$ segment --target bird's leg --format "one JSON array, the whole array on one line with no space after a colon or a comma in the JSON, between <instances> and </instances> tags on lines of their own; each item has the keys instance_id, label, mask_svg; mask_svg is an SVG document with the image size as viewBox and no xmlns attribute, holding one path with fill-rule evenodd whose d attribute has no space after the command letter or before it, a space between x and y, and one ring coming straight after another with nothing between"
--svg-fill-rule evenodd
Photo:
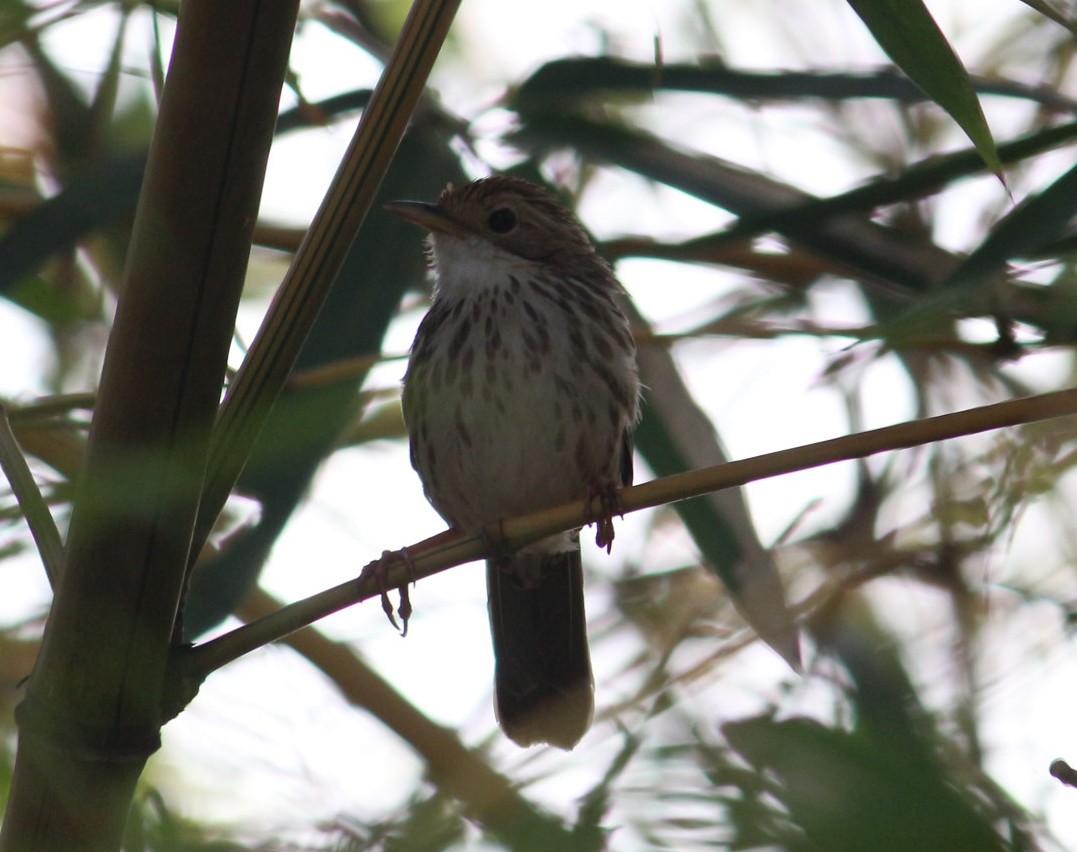
<instances>
[{"instance_id":1,"label":"bird's leg","mask_svg":"<svg viewBox=\"0 0 1077 852\"><path fill-rule=\"evenodd\" d=\"M593 517L596 525L596 535L595 539L597 546L610 552L615 535L613 520L615 514L623 517L623 510L621 502L621 487L611 479L592 483L588 488L585 500L587 514ZM597 512L594 505L597 500Z\"/></svg>"},{"instance_id":2,"label":"bird's leg","mask_svg":"<svg viewBox=\"0 0 1077 852\"><path fill-rule=\"evenodd\" d=\"M501 528L500 523L495 523L492 529L485 525L479 526L475 533L482 542L487 558L496 561L501 560L512 555L513 550L506 546L503 535L499 535Z\"/></svg>"}]
</instances>

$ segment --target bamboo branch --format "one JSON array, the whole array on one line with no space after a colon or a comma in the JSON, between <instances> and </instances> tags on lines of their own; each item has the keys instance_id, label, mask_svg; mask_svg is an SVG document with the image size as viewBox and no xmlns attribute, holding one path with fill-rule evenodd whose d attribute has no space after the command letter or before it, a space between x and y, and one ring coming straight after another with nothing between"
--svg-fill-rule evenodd
<instances>
[{"instance_id":1,"label":"bamboo branch","mask_svg":"<svg viewBox=\"0 0 1077 852\"><path fill-rule=\"evenodd\" d=\"M39 489L12 429L6 408L0 403L0 465L9 483L33 537L51 587L55 590L60 578L63 566L64 552L62 540L54 519Z\"/></svg>"},{"instance_id":2,"label":"bamboo branch","mask_svg":"<svg viewBox=\"0 0 1077 852\"><path fill-rule=\"evenodd\" d=\"M390 554L367 566L358 577L285 607L274 613L204 644L183 650L175 660L174 687L191 696L206 676L240 656L279 639L334 612L457 565L486 557L489 539L509 548L519 548L559 532L593 522L596 515L584 500L578 501L506 521L475 535L435 536L405 549L406 557ZM1077 414L1077 387L899 424L669 476L622 490L621 509L626 513L662 505L759 480L834 463L1013 426Z\"/></svg>"}]
</instances>

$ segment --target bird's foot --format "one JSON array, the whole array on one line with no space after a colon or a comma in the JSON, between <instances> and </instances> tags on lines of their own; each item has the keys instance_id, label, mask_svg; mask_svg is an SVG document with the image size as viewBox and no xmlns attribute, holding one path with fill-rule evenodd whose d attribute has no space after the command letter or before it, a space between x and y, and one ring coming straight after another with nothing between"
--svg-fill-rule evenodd
<instances>
[{"instance_id":1,"label":"bird's foot","mask_svg":"<svg viewBox=\"0 0 1077 852\"><path fill-rule=\"evenodd\" d=\"M408 548L402 548L395 551L384 550L381 557L365 566L360 575L360 581L372 576L379 587L382 610L392 625L404 638L407 634L408 622L413 612L408 587L414 574L414 562ZM394 609L389 597L388 573L392 566L402 562L405 567L405 582L399 586L399 605Z\"/></svg>"},{"instance_id":2,"label":"bird's foot","mask_svg":"<svg viewBox=\"0 0 1077 852\"><path fill-rule=\"evenodd\" d=\"M613 516L617 515L623 518L623 510L621 502L621 489L612 479L601 482L597 482L589 486L585 500L587 514L593 517L596 528L595 544L610 553L615 535ZM597 511L595 506L597 501Z\"/></svg>"}]
</instances>

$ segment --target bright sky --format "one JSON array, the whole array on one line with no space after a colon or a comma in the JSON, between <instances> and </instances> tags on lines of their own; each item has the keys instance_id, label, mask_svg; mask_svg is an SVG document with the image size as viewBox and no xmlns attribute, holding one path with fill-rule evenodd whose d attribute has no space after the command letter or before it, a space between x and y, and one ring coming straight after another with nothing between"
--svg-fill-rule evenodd
<instances>
[{"instance_id":1,"label":"bright sky","mask_svg":"<svg viewBox=\"0 0 1077 852\"><path fill-rule=\"evenodd\" d=\"M344 813L376 818L410 791L423 767L390 733L345 705L320 676L286 650L269 648L211 678L190 710L165 728L166 747L151 769L152 780L183 798L181 810L195 817L289 827ZM350 639L421 709L476 744L492 730L491 669L482 570L478 564L422 581L411 595L417 611L406 641L394 634L376 605L367 604L326 620L321 626L334 637ZM380 553L438 532L444 525L427 505L401 445L341 452L319 476L309 501L283 535L264 578L267 589L293 600L343 581ZM550 57L603 51L602 31L612 33L605 51L640 61L653 57L656 37L668 62L695 55L698 45L684 3L560 0L540 5L468 0L457 23L461 45L482 45L488 85L464 89L436 69L434 81L451 107L469 118L495 102L505 79L517 79ZM849 428L839 400L819 380L827 361L813 342L749 343L727 348L711 341L684 345L677 352L697 399L718 423L732 456L741 457L842 434ZM1007 623L1006 633L988 638L997 676L986 710L985 733L994 740L989 767L1025 806L1045 808L1060 839L1077 848L1073 796L1045 774L1051 758L1077 754L1070 718L1073 664L1070 647L1047 641L1043 626ZM713 5L730 65L763 68L803 67L816 55L848 68L879 64L882 57L855 17L839 2L812 5L819 45L798 45L788 0ZM793 119L788 134L774 133L772 116L732 123L723 111L690 117L693 145L788 178L813 176L809 190L833 192L857 182L867 166L849 162L820 129ZM303 222L315 210L351 132L350 126L293 134L273 150L264 209L268 218ZM580 210L598 235L655 232L699 233L718 222L712 209L670 191L642 198L638 185L609 174ZM755 484L748 491L762 537L771 542L815 499L820 500L807 522L825 523L849 498L853 467L844 465ZM617 269L643 311L671 331L683 326L693 310L729 290L728 275L638 260ZM685 700L711 703L717 723L778 703L791 712L813 708L810 692L783 702L778 691L791 675L774 653L753 647L724 669L718 690L703 690ZM528 755L498 738L491 751L507 767L527 763L527 773L557 772L556 781L535 786L536 797L556 810L588 787L620 742L609 724L597 728L573 754ZM296 42L293 62L309 98L371 84L376 67L353 48L316 26L306 26ZM0 396L25 399L43 390L26 382L49 349L32 319L0 301L0 342L20 359L0 371ZM992 44L1000 16L1019 13L1021 4L984 4L971 0L929 3L967 62ZM691 553L674 535L650 537L654 516L640 514L621 523L613 558L635 560L655 571L682 563ZM874 365L866 385L871 427L906 419L913 410L892 363ZM916 650L928 682L952 676L936 625L948 617L930 595L921 596L907 616L925 629ZM633 647L630 637L596 647L600 709L624 696L634 683L612 676ZM54 34L56 52L91 78L103 58L86 50L96 42L75 26ZM850 289L837 283L818 297L824 317L852 325L865 319L864 308ZM28 561L22 593L0 596L0 620L12 621L46 590ZM389 352L405 352L419 317L407 315L390 334ZM393 360L379 369L374 382L387 387L399 382L404 363ZM144 67L145 48L134 27L127 48L131 67ZM1035 357L1020 370L1054 376L1058 362ZM968 191L998 207L1002 190L982 182ZM959 246L971 223L959 215L945 237ZM1044 656L1027 667L1027 650L1033 634L1044 640ZM790 17L787 50L773 34L774 18ZM592 613L601 613L608 591L591 583ZM240 331L249 341L260 318L247 308ZM613 572L612 564L593 552L586 556L597 573ZM110 27L107 14L81 20L80 27ZM1036 540L1034 512L1019 541ZM0 108L11 102L0 74Z\"/></svg>"}]
</instances>

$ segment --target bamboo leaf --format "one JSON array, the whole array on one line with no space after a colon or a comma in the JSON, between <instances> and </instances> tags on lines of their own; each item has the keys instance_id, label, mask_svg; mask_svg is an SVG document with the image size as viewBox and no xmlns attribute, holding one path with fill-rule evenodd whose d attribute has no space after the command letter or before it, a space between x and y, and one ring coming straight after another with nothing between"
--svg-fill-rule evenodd
<instances>
[{"instance_id":1,"label":"bamboo leaf","mask_svg":"<svg viewBox=\"0 0 1077 852\"><path fill-rule=\"evenodd\" d=\"M749 763L777 779L770 792L786 806L796 824L804 828L812 849L873 849L882 852L927 848L983 852L1007 848L975 806L971 796L948 785L937 768L909 760L908 755L882 737L868 739L855 733L832 729L807 718L794 718L777 722L765 716L723 726L723 730L732 745Z\"/></svg>"},{"instance_id":2,"label":"bamboo leaf","mask_svg":"<svg viewBox=\"0 0 1077 852\"><path fill-rule=\"evenodd\" d=\"M989 285L1003 281L1010 260L1031 255L1062 233L1077 212L1077 165L1061 176L1044 191L1026 200L1005 217L985 240L939 284L938 289L917 301L915 305L884 327L883 335L891 340L899 340L910 334L920 334L926 324L935 324L953 316L954 312L967 313L989 312L995 308L999 290Z\"/></svg>"},{"instance_id":3,"label":"bamboo leaf","mask_svg":"<svg viewBox=\"0 0 1077 852\"><path fill-rule=\"evenodd\" d=\"M920 103L930 99L929 94L907 76L889 68L867 72L789 71L761 71L733 68L723 64L644 64L608 57L575 57L553 60L543 65L513 91L509 99L511 108L524 111L546 108L563 110L565 106L589 99L611 101L617 96L639 98L661 92L693 92L764 103L799 101L814 99L837 102L854 99L882 99L904 104ZM1030 101L1060 112L1075 112L1077 102L1058 91L1007 79L975 77L969 80L977 93Z\"/></svg>"},{"instance_id":4,"label":"bamboo leaf","mask_svg":"<svg viewBox=\"0 0 1077 852\"><path fill-rule=\"evenodd\" d=\"M713 243L746 239L770 231L782 232L789 225L804 221L817 221L848 213L866 213L885 205L911 201L941 192L956 181L982 173L984 161L973 148L930 158L910 165L895 175L878 177L844 193L795 205L781 211L747 216L714 238ZM999 146L999 157L1005 165L1016 163L1071 143L1077 138L1077 123L1072 122L1032 133Z\"/></svg>"},{"instance_id":5,"label":"bamboo leaf","mask_svg":"<svg viewBox=\"0 0 1077 852\"><path fill-rule=\"evenodd\" d=\"M787 609L783 585L775 562L759 541L742 490L730 489L675 503L675 508L709 566L728 589L737 610L762 639L795 669L799 669L801 662L797 630ZM641 347L638 357L645 393L643 418L636 432L636 446L657 475L664 476L727 462L715 428L693 400L669 351L660 346ZM642 329L646 320L631 305L633 328Z\"/></svg>"},{"instance_id":6,"label":"bamboo leaf","mask_svg":"<svg viewBox=\"0 0 1077 852\"><path fill-rule=\"evenodd\" d=\"M54 589L59 582L63 564L63 543L53 517L28 465L11 426L4 406L0 403L0 466L18 502L35 541L50 584Z\"/></svg>"},{"instance_id":7,"label":"bamboo leaf","mask_svg":"<svg viewBox=\"0 0 1077 852\"><path fill-rule=\"evenodd\" d=\"M574 147L585 157L618 165L649 179L666 184L744 217L774 213L819 199L814 195L723 159L682 151L646 133L581 117L540 113L526 114L524 126L511 137L513 141L525 147L543 151L566 145ZM918 293L956 266L956 259L926 238L915 239L861 216L846 216L822 221L799 221L787 224L781 232L791 240L839 264L846 275L852 269L890 298L907 301L911 294Z\"/></svg>"},{"instance_id":8,"label":"bamboo leaf","mask_svg":"<svg viewBox=\"0 0 1077 852\"><path fill-rule=\"evenodd\" d=\"M863 21L879 45L901 69L956 121L969 137L991 171L1002 179L1002 164L984 114L965 68L921 0L847 0Z\"/></svg>"}]
</instances>

